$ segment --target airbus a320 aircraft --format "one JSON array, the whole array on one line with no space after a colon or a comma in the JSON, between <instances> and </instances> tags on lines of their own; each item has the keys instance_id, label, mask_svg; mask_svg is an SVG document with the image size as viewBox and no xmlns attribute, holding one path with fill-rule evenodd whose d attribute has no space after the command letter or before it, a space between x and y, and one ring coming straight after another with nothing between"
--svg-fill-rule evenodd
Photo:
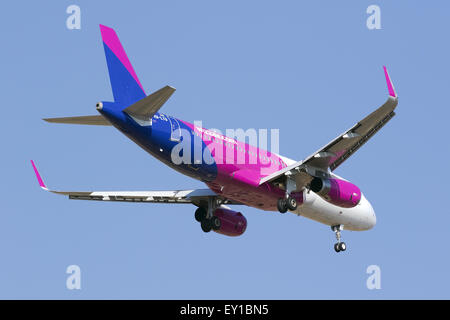
<instances>
[{"instance_id":1,"label":"airbus a320 aircraft","mask_svg":"<svg viewBox=\"0 0 450 320\"><path fill-rule=\"evenodd\" d=\"M346 251L346 245L341 239L341 230L363 231L375 227L376 217L373 208L357 186L333 173L335 169L353 154L393 117L398 101L397 95L386 68L384 72L389 93L387 101L383 105L326 145L302 161L295 161L214 132L159 112L160 109L176 89L167 86L147 96L114 30L100 24L101 34L114 98L114 102L97 102L96 108L100 115L43 119L48 122L57 123L113 126L153 156L172 168L183 174L204 182L208 188L192 190L150 191L54 191L47 188L36 168L35 163L31 161L40 186L45 190L74 199L88 200L162 203L188 203L196 205L195 217L204 232L214 231L227 236L240 236L246 231L247 220L241 213L231 210L227 205L245 205L267 211L291 212L330 226L336 235L337 242L334 246L335 252ZM183 144L195 152L178 155L186 161L180 161L172 156L174 148ZM195 148L200 148L201 159L196 156ZM230 154L233 161L229 161Z\"/></svg>"}]
</instances>

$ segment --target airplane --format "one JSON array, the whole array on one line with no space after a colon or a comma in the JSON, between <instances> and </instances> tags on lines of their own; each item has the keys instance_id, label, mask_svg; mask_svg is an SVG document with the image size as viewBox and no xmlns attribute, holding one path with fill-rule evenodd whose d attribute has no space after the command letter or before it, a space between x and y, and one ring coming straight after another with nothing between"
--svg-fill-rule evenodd
<instances>
[{"instance_id":1,"label":"airplane","mask_svg":"<svg viewBox=\"0 0 450 320\"><path fill-rule=\"evenodd\" d=\"M362 231L372 229L376 223L376 216L373 207L357 186L332 172L360 148L394 116L398 98L387 69L383 66L388 89L388 98L384 104L333 140L303 160L296 161L203 128L158 111L176 90L168 85L147 96L135 72L115 31L101 24L100 28L114 101L101 101L96 104L97 115L42 119L52 123L113 126L158 160L185 175L204 182L208 188L188 190L150 191L56 191L47 188L32 159L31 163L40 187L47 191L74 199L82 200L192 204L197 207L194 216L205 233L211 231L228 236L241 236L247 228L247 221L243 213L230 209L231 205L244 205L266 211L290 212L330 226L336 237L335 252L346 251L347 245L341 240L341 230ZM184 149L175 158L173 150L183 144L194 152ZM195 148L201 150L196 156ZM187 161L179 161L179 157Z\"/></svg>"}]
</instances>

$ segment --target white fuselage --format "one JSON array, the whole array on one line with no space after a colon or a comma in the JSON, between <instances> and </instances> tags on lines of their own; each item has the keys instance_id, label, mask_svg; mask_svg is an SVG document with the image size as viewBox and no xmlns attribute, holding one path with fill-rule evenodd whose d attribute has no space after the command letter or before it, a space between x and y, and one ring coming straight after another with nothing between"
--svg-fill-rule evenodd
<instances>
[{"instance_id":1,"label":"white fuselage","mask_svg":"<svg viewBox=\"0 0 450 320\"><path fill-rule=\"evenodd\" d=\"M372 229L376 223L376 215L370 203L363 194L361 200L354 208L341 208L326 201L312 191L304 193L304 203L298 207L294 213L331 226L339 225L343 225L346 230L360 231Z\"/></svg>"}]
</instances>

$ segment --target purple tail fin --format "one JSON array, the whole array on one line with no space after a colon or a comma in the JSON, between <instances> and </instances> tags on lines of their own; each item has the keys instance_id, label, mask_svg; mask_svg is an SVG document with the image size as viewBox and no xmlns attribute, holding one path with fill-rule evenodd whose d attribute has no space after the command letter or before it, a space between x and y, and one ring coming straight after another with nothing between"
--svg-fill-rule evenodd
<instances>
[{"instance_id":1,"label":"purple tail fin","mask_svg":"<svg viewBox=\"0 0 450 320\"><path fill-rule=\"evenodd\" d=\"M146 97L145 92L124 50L116 33L113 29L103 25L100 25L101 34L104 46L105 54L108 67L112 90L115 102L123 106L124 108Z\"/></svg>"}]
</instances>

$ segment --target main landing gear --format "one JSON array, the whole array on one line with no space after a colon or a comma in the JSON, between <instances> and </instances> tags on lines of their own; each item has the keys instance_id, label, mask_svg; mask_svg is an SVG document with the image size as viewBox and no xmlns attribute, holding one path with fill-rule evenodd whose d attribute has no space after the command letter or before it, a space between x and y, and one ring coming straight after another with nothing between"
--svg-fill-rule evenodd
<instances>
[{"instance_id":1,"label":"main landing gear","mask_svg":"<svg viewBox=\"0 0 450 320\"><path fill-rule=\"evenodd\" d=\"M280 213L284 213L288 211L286 210L295 211L297 208L297 200L293 197L291 195L292 192L296 190L296 181L288 176L287 175L285 184L286 192L285 197L283 198L278 199L277 204L277 208Z\"/></svg>"},{"instance_id":2,"label":"main landing gear","mask_svg":"<svg viewBox=\"0 0 450 320\"><path fill-rule=\"evenodd\" d=\"M284 213L288 211L286 210L295 211L297 208L297 201L294 197L290 196L286 197L288 198L282 198L278 199L277 204L277 208L280 213Z\"/></svg>"},{"instance_id":3,"label":"main landing gear","mask_svg":"<svg viewBox=\"0 0 450 320\"><path fill-rule=\"evenodd\" d=\"M200 222L201 228L206 233L212 230L219 230L221 227L221 221L218 217L213 215L215 210L221 203L217 200L209 197L208 202L208 208L200 207L195 211L195 220Z\"/></svg>"},{"instance_id":4,"label":"main landing gear","mask_svg":"<svg viewBox=\"0 0 450 320\"><path fill-rule=\"evenodd\" d=\"M207 212L205 208L201 207L199 207L195 212L195 220L199 222L200 222L201 228L206 233L211 231L212 230L219 230L221 226L221 222L219 218L215 216L213 216L210 218L207 217Z\"/></svg>"},{"instance_id":5,"label":"main landing gear","mask_svg":"<svg viewBox=\"0 0 450 320\"><path fill-rule=\"evenodd\" d=\"M343 229L343 225L338 225L336 226L332 226L331 229L335 232L337 241L338 241L334 246L334 250L337 252L344 251L346 250L346 246L345 242L341 242L341 235L340 231L344 230Z\"/></svg>"}]
</instances>

